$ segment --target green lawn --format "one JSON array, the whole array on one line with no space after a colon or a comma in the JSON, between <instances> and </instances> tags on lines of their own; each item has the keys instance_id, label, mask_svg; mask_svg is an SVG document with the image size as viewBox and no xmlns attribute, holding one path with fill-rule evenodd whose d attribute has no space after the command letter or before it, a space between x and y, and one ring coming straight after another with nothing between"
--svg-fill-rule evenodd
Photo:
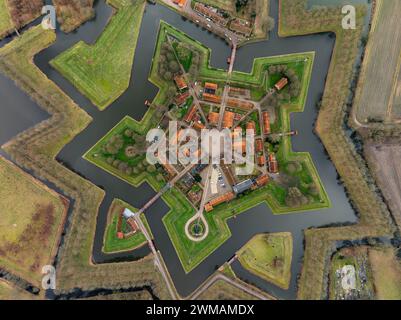
<instances>
[{"instance_id":1,"label":"green lawn","mask_svg":"<svg viewBox=\"0 0 401 320\"><path fill-rule=\"evenodd\" d=\"M106 253L111 253L132 250L147 243L145 236L142 232L138 232L131 237L122 239L118 239L116 235L117 231L117 227L118 217L122 209L127 208L134 212L138 210L128 204L120 200L116 199L113 202L109 211L108 224L106 229L103 247L103 251ZM124 231L127 226L125 219L123 219L123 224L122 228ZM146 219L143 215L141 218L145 223L147 225Z\"/></svg>"},{"instance_id":2,"label":"green lawn","mask_svg":"<svg viewBox=\"0 0 401 320\"><path fill-rule=\"evenodd\" d=\"M284 289L288 289L291 277L291 268L293 241L291 233L279 233L275 234L258 234L253 238L242 248L237 253L238 259L243 267L258 276Z\"/></svg>"},{"instance_id":3,"label":"green lawn","mask_svg":"<svg viewBox=\"0 0 401 320\"><path fill-rule=\"evenodd\" d=\"M6 3L8 1L6 0L0 0L0 38L2 38L8 31L14 27L14 25L11 19L10 13Z\"/></svg>"},{"instance_id":4,"label":"green lawn","mask_svg":"<svg viewBox=\"0 0 401 320\"><path fill-rule=\"evenodd\" d=\"M52 60L50 64L66 78L81 92L86 96L102 111L123 94L129 85L135 51L145 5L145 0L137 0L133 3L130 1L118 0L108 1L111 5L115 6L118 10L100 37L94 45L89 45L81 41Z\"/></svg>"}]
</instances>

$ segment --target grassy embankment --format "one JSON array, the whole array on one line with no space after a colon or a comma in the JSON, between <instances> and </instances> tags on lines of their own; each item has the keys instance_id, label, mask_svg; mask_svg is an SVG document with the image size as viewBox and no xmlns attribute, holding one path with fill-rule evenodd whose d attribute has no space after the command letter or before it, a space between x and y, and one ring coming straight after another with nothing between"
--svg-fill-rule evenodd
<instances>
[{"instance_id":1,"label":"grassy embankment","mask_svg":"<svg viewBox=\"0 0 401 320\"><path fill-rule=\"evenodd\" d=\"M68 196L75 200L70 224L65 236L58 263L57 288L57 293L67 293L77 287L87 290L97 287L100 282L104 288L117 289L124 287L142 288L144 286L150 286L158 297L165 298L169 295L160 274L155 270L152 254L138 261L126 263L95 265L91 263L92 249L98 209L104 196L104 191L65 167L54 159L62 147L71 140L89 124L91 118L81 109L36 67L32 62L35 54L51 45L55 39L55 32L48 30L44 30L39 26L26 31L21 38L16 39L0 49L0 72L9 77L41 107L51 115L50 119L43 122L33 128L22 133L2 147L22 166L31 170L38 176L56 185Z\"/></svg>"},{"instance_id":2,"label":"grassy embankment","mask_svg":"<svg viewBox=\"0 0 401 320\"><path fill-rule=\"evenodd\" d=\"M0 187L0 253L0 266L38 286L40 285L42 277L41 268L45 265L53 264L67 212L69 203L68 201L5 159L0 156L0 179L2 183Z\"/></svg>"},{"instance_id":3,"label":"grassy embankment","mask_svg":"<svg viewBox=\"0 0 401 320\"><path fill-rule=\"evenodd\" d=\"M147 243L146 239L141 231L136 232L135 234L127 238L121 239L117 239L117 231L118 217L123 209L127 208L134 212L138 210L128 204L120 200L115 199L112 204L109 210L107 226L104 238L103 249L104 253L112 253L125 251L129 251L139 247ZM145 226L149 226L143 213L141 218ZM128 227L125 219L123 219L122 226L122 230Z\"/></svg>"},{"instance_id":4,"label":"grassy embankment","mask_svg":"<svg viewBox=\"0 0 401 320\"><path fill-rule=\"evenodd\" d=\"M87 97L102 111L121 96L129 86L134 56L145 6L145 0L138 0L134 2L126 0L114 0L108 2L113 6L118 9L117 13L113 16L105 30L94 45L89 45L81 41L52 60L50 64L66 78L81 92Z\"/></svg>"},{"instance_id":5,"label":"grassy embankment","mask_svg":"<svg viewBox=\"0 0 401 320\"><path fill-rule=\"evenodd\" d=\"M277 233L275 234L260 234L255 236L237 252L238 259L243 267L258 276L284 289L288 289L291 277L292 246L293 248L291 233Z\"/></svg>"},{"instance_id":6,"label":"grassy embankment","mask_svg":"<svg viewBox=\"0 0 401 320\"><path fill-rule=\"evenodd\" d=\"M317 122L316 130L327 150L359 215L359 221L357 225L338 228L312 229L305 231L306 248L302 273L299 283L298 298L303 299L320 299L324 294L324 289L327 285L327 279L325 273L329 254L332 250L334 241L388 235L392 232L388 213L383 203L366 181L363 171L365 164L352 147L352 143L346 135L344 129L345 105L350 93L350 85L353 73L353 68L358 51L358 46L361 36L363 21L366 11L365 7L357 6L357 30L344 30L341 26L342 16L339 8L318 8L306 10L306 0L298 0L294 1L282 0L280 4L280 17L279 32L281 36L292 36L323 32L334 32L336 36L336 42L330 66L321 108Z\"/></svg>"}]
</instances>

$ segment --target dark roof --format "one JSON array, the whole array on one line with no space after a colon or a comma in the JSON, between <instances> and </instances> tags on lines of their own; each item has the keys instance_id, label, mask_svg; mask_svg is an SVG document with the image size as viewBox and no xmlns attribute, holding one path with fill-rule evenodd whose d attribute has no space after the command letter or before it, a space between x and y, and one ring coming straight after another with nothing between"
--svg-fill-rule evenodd
<instances>
[{"instance_id":1,"label":"dark roof","mask_svg":"<svg viewBox=\"0 0 401 320\"><path fill-rule=\"evenodd\" d=\"M237 194L243 193L244 192L250 189L253 185L253 181L250 179L248 179L234 186L233 187L234 192Z\"/></svg>"}]
</instances>

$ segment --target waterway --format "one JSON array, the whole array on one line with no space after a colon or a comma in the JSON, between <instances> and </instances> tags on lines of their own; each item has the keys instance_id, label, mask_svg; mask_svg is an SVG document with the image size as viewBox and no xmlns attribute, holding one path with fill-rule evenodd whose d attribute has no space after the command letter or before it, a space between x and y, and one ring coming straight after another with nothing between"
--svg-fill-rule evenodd
<instances>
[{"instance_id":1,"label":"waterway","mask_svg":"<svg viewBox=\"0 0 401 320\"><path fill-rule=\"evenodd\" d=\"M317 116L316 105L322 96L335 39L332 34L320 34L300 37L278 38L276 28L270 35L269 40L247 45L239 49L234 70L250 72L254 58L298 52L315 51L316 55L305 111L291 116L291 126L301 133L292 139L294 151L306 151L310 153L333 205L330 209L286 215L273 215L267 205L262 204L228 221L233 236L189 274L185 274L162 221L163 217L169 209L161 199L145 213L155 238L155 245L161 252L178 292L185 297L198 287L254 235L263 232L276 232L289 231L293 234L294 244L291 284L289 290L283 290L254 276L242 268L238 262L233 263L233 268L239 277L281 298L292 299L296 297L296 279L300 272L304 248L303 232L306 228L323 226L335 223L355 223L357 219L349 203L343 187L338 183L336 170L326 154L323 146L313 131L314 123ZM94 242L93 259L95 263L132 260L142 257L151 252L147 246L129 253L110 255L103 254L101 250L106 223L108 209L114 198L119 198L138 208L142 207L155 193L148 184L144 184L138 188L133 187L84 160L81 156L123 118L126 114L140 121L146 111L144 101L155 97L158 89L147 80L155 45L160 20L166 21L212 49L211 62L212 67L227 68L226 60L230 53L230 49L225 42L209 32L182 18L175 12L161 5L148 5L145 12L138 43L129 89L114 103L104 111L100 112L66 80L47 64L50 60L79 41L94 43L106 25L112 12L111 8L102 1L95 1L96 18L85 24L75 32L67 35L58 30L56 43L36 56L34 61L43 72L73 98L75 102L89 113L94 119L87 129L80 134L62 150L57 159L94 183L106 190L106 196L100 208ZM0 74L0 144L4 143L20 132L49 117L28 96L17 88L12 81ZM278 21L278 0L272 0L271 15ZM0 42L0 47L11 40L6 39Z\"/></svg>"}]
</instances>

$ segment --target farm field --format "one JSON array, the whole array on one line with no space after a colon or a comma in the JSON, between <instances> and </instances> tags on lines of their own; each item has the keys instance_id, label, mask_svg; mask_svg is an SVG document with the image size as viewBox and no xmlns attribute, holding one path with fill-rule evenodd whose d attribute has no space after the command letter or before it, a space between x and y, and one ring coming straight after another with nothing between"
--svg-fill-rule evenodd
<instances>
[{"instance_id":1,"label":"farm field","mask_svg":"<svg viewBox=\"0 0 401 320\"><path fill-rule=\"evenodd\" d=\"M275 234L260 234L251 239L246 245L237 252L238 259L243 267L258 276L282 288L287 289L289 286L291 275L292 247L293 246L291 233L277 233Z\"/></svg>"},{"instance_id":2,"label":"farm field","mask_svg":"<svg viewBox=\"0 0 401 320\"><path fill-rule=\"evenodd\" d=\"M366 148L365 152L370 166L373 172L379 187L382 191L384 196L389 204L394 218L399 228L401 229L401 164L399 160L401 157L401 146L394 144L386 144L378 146L369 144Z\"/></svg>"},{"instance_id":3,"label":"farm field","mask_svg":"<svg viewBox=\"0 0 401 320\"><path fill-rule=\"evenodd\" d=\"M401 1L393 1L379 0L377 3L377 10L372 25L372 29L367 47L361 74L356 94L356 98L354 106L354 112L357 119L360 123L379 122L384 121L389 123L401 121L401 69L401 30L398 23L401 19ZM384 53L383 48L386 48Z\"/></svg>"},{"instance_id":4,"label":"farm field","mask_svg":"<svg viewBox=\"0 0 401 320\"><path fill-rule=\"evenodd\" d=\"M369 256L373 275L376 293L376 298L382 300L401 300L401 261L395 254L395 250L389 246L385 248L373 248L369 250Z\"/></svg>"},{"instance_id":5,"label":"farm field","mask_svg":"<svg viewBox=\"0 0 401 320\"><path fill-rule=\"evenodd\" d=\"M123 94L129 85L134 57L145 5L145 0L138 0L134 2L122 0L113 0L108 3L119 9L94 45L89 45L81 41L52 60L50 64L74 85L80 91L86 96L102 111Z\"/></svg>"},{"instance_id":6,"label":"farm field","mask_svg":"<svg viewBox=\"0 0 401 320\"><path fill-rule=\"evenodd\" d=\"M396 81L394 83L394 88L392 100L389 102L392 103L391 110L391 117L395 119L401 119L401 53L400 55L400 59L398 67L399 69L399 73L398 73Z\"/></svg>"},{"instance_id":7,"label":"farm field","mask_svg":"<svg viewBox=\"0 0 401 320\"><path fill-rule=\"evenodd\" d=\"M44 265L53 264L52 260L56 253L68 207L68 201L6 160L0 157L0 177L2 182L0 188L0 266L37 285L40 283L42 277L41 269Z\"/></svg>"},{"instance_id":8,"label":"farm field","mask_svg":"<svg viewBox=\"0 0 401 320\"><path fill-rule=\"evenodd\" d=\"M133 235L127 238L122 239L118 239L117 234L118 217L125 208L127 208L134 212L137 210L126 203L117 199L113 201L113 202L109 210L108 217L108 225L106 229L103 250L106 253L112 253L132 250L146 244L146 239L142 232L139 231ZM127 224L123 218L122 226L122 230L127 229ZM146 221L143 214L142 219Z\"/></svg>"},{"instance_id":9,"label":"farm field","mask_svg":"<svg viewBox=\"0 0 401 320\"><path fill-rule=\"evenodd\" d=\"M14 26L13 22L12 22L11 18L7 4L7 0L0 0L0 39L10 31Z\"/></svg>"},{"instance_id":10,"label":"farm field","mask_svg":"<svg viewBox=\"0 0 401 320\"><path fill-rule=\"evenodd\" d=\"M0 279L0 299L1 301L8 300L30 300L37 299L37 296L36 296L25 291L2 279Z\"/></svg>"}]
</instances>

